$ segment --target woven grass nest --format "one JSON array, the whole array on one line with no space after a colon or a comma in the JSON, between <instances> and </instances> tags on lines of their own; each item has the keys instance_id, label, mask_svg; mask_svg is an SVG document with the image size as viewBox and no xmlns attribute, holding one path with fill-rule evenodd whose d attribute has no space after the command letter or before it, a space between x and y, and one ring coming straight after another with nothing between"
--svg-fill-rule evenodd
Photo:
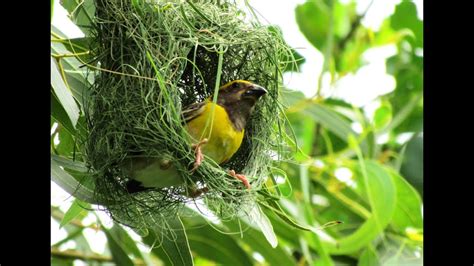
<instances>
[{"instance_id":1,"label":"woven grass nest","mask_svg":"<svg viewBox=\"0 0 474 266\"><path fill-rule=\"evenodd\" d=\"M281 58L292 58L290 48L286 45L278 31L271 27L261 25L242 11L234 1L141 1L97 0L94 23L92 52L101 70L97 73L85 111L89 133L85 142L85 155L95 183L95 196L115 220L135 228L157 227L162 220L183 210L184 203L197 200L186 196L185 191L191 184L206 185L210 191L199 196L210 210L223 219L230 219L242 214L245 206L261 197L258 192L271 172L272 158L281 149L284 120L278 100L281 70L294 61L283 62ZM185 130L180 113L183 107L203 100L215 93L221 84L238 79L245 79L265 87L269 93L260 100L247 126L242 146L229 162L220 166L207 157L201 166L193 174L189 170L195 158ZM127 192L125 184L129 179L120 166L123 160L141 156L150 158L165 157L172 161L184 179L183 186L158 188L132 194ZM232 169L247 176L252 185L252 190L245 190L239 181L228 176L227 169Z\"/></svg>"}]
</instances>

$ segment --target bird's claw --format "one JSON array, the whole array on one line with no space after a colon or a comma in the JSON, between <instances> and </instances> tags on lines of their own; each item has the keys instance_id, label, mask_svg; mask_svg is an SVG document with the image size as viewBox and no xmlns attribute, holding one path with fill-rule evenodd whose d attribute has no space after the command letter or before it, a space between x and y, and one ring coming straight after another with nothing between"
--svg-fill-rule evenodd
<instances>
[{"instance_id":1,"label":"bird's claw","mask_svg":"<svg viewBox=\"0 0 474 266\"><path fill-rule=\"evenodd\" d=\"M234 170L230 170L229 172L229 176L230 175L236 178L241 181L242 181L242 182L247 189L250 190L251 188L251 186L248 180L247 180L245 175L241 174L236 174Z\"/></svg>"},{"instance_id":2,"label":"bird's claw","mask_svg":"<svg viewBox=\"0 0 474 266\"><path fill-rule=\"evenodd\" d=\"M195 144L192 144L192 148L196 149L195 150L195 160L193 168L192 167L191 172L194 172L201 164L204 158L204 156L202 152L201 146L207 143L209 139L205 138Z\"/></svg>"}]
</instances>

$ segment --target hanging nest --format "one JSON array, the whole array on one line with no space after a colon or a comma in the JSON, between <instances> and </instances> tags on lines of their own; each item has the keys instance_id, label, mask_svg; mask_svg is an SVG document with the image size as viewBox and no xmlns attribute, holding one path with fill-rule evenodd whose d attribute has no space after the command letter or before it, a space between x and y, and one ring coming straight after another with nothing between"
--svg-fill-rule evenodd
<instances>
[{"instance_id":1,"label":"hanging nest","mask_svg":"<svg viewBox=\"0 0 474 266\"><path fill-rule=\"evenodd\" d=\"M257 200L259 189L268 177L273 158L282 146L283 117L278 99L281 70L294 61L282 62L282 58L292 58L291 50L284 42L279 31L271 27L263 26L252 20L232 1L137 1L97 0L95 4L96 11L92 41L92 51L100 70L91 89L91 95L85 107L89 134L85 141L85 156L95 183L95 197L118 222L140 229L159 226L167 217L175 215L187 202L196 200L185 195L189 186L206 186L209 191L200 196L209 209L225 220L242 214L243 207ZM246 127L243 143L238 151L229 162L220 166L207 158L194 174L189 171L195 157L180 114L184 106L207 99L221 84L237 79L245 79L265 87L269 93L259 101L251 118ZM174 165L184 180L183 185L152 189L137 193L129 193L126 188L129 178L120 165L131 157L158 158L168 158ZM252 190L246 190L239 181L228 176L226 169L232 169L247 176L252 185Z\"/></svg>"}]
</instances>

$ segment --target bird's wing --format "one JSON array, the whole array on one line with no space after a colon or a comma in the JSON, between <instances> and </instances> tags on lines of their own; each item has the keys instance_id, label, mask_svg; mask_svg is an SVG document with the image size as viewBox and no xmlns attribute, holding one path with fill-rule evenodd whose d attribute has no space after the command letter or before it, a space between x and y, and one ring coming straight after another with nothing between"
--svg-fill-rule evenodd
<instances>
[{"instance_id":1,"label":"bird's wing","mask_svg":"<svg viewBox=\"0 0 474 266\"><path fill-rule=\"evenodd\" d=\"M122 166L125 173L130 179L127 185L127 190L131 193L142 191L151 188L160 188L181 185L184 181L182 177L174 166L166 167L163 165L166 160L163 158L143 158L139 157L137 158L129 158L123 162ZM186 107L182 110L183 122L188 123L203 113L205 109L206 101L192 104Z\"/></svg>"},{"instance_id":2,"label":"bird's wing","mask_svg":"<svg viewBox=\"0 0 474 266\"><path fill-rule=\"evenodd\" d=\"M182 110L182 113L184 120L185 123L188 123L195 118L204 112L206 103L205 101L203 102L195 103L190 105L186 107Z\"/></svg>"}]
</instances>

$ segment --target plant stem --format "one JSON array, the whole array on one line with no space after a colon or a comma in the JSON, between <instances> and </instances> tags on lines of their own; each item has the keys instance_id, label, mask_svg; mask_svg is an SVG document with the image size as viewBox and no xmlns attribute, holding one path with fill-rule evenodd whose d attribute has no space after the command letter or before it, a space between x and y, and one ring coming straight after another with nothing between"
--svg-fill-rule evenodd
<instances>
[{"instance_id":1,"label":"plant stem","mask_svg":"<svg viewBox=\"0 0 474 266\"><path fill-rule=\"evenodd\" d=\"M324 51L324 56L323 67L321 71L320 75L318 79L318 87L315 95L314 98L318 98L321 96L322 84L322 80L324 75L329 69L330 62L332 57L333 46L334 40L334 16L333 12L334 6L334 0L330 0L329 3L329 25L327 34L326 39L326 45Z\"/></svg>"},{"instance_id":2,"label":"plant stem","mask_svg":"<svg viewBox=\"0 0 474 266\"><path fill-rule=\"evenodd\" d=\"M352 209L354 213L358 214L360 216L365 219L368 219L371 215L369 211L355 201L348 197L344 194L340 192L336 191L332 191L331 194L341 202Z\"/></svg>"},{"instance_id":3,"label":"plant stem","mask_svg":"<svg viewBox=\"0 0 474 266\"><path fill-rule=\"evenodd\" d=\"M54 257L66 259L77 259L85 261L89 261L91 260L99 262L114 262L113 258L109 256L105 256L97 254L91 253L93 254L86 254L82 252L80 252L76 250L66 250L62 251L56 248L52 248L51 251L51 256ZM132 261L134 265L146 265L144 261L140 259L136 259Z\"/></svg>"},{"instance_id":4,"label":"plant stem","mask_svg":"<svg viewBox=\"0 0 474 266\"><path fill-rule=\"evenodd\" d=\"M395 116L392 120L392 121L386 128L382 129L380 134L383 134L388 132L394 129L402 123L411 113L415 108L419 102L423 97L423 96L422 92L408 102Z\"/></svg>"},{"instance_id":5,"label":"plant stem","mask_svg":"<svg viewBox=\"0 0 474 266\"><path fill-rule=\"evenodd\" d=\"M354 213L358 215L362 218L364 219L368 219L371 215L371 213L365 208L361 205L344 194L336 190L331 190L326 183L318 178L313 178L313 180L320 184L333 196L346 206Z\"/></svg>"},{"instance_id":6,"label":"plant stem","mask_svg":"<svg viewBox=\"0 0 474 266\"><path fill-rule=\"evenodd\" d=\"M97 254L85 254L81 252L74 250L68 250L60 251L60 250L56 248L52 248L51 251L51 256L54 257L62 258L67 259L78 259L86 261L91 260L97 261L100 262L113 262L113 261L112 257L99 255Z\"/></svg>"},{"instance_id":7,"label":"plant stem","mask_svg":"<svg viewBox=\"0 0 474 266\"><path fill-rule=\"evenodd\" d=\"M78 57L76 56L86 55L90 53L90 51L86 51L84 52L77 53L61 54L52 54L52 55L55 59L59 59L65 57Z\"/></svg>"}]
</instances>

